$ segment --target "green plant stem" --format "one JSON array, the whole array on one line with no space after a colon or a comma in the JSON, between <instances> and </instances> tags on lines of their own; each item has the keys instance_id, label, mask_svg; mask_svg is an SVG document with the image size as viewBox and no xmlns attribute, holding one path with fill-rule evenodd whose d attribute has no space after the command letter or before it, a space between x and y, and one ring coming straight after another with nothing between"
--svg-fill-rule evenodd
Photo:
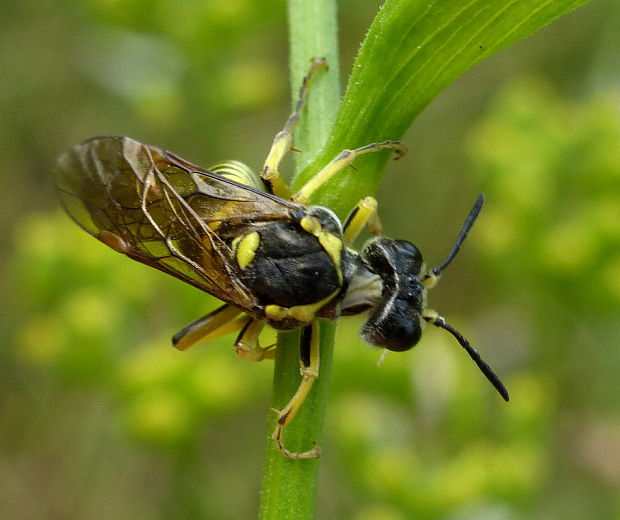
<instances>
[{"instance_id":1,"label":"green plant stem","mask_svg":"<svg viewBox=\"0 0 620 520\"><path fill-rule=\"evenodd\" d=\"M296 174L292 184L297 190L343 149L356 147L379 141L400 139L413 120L433 98L452 81L475 64L508 45L534 32L561 15L587 2L587 0L454 0L386 0L374 20L358 53L338 117L338 69L335 0L288 0L291 58L291 76L294 98L312 57L327 57L330 73L317 75L309 92L308 105L295 136L295 146L303 151L296 156ZM314 517L318 469L318 460L288 460L276 450L268 439L261 508L261 519L305 519ZM329 206L342 219L360 198L375 193L383 167L391 154L385 151L359 157L354 174L335 176L313 193L311 203ZM291 451L304 451L320 440L331 359L334 324L321 324L321 359L320 376L302 409L285 431L284 443ZM279 336L275 368L272 407L281 409L295 391L299 382L298 353L298 333L286 333Z\"/></svg>"},{"instance_id":2,"label":"green plant stem","mask_svg":"<svg viewBox=\"0 0 620 520\"><path fill-rule=\"evenodd\" d=\"M290 43L290 70L293 99L295 103L303 76L308 72L312 57L326 57L330 72L317 74L309 92L307 105L295 134L295 146L303 151L296 154L296 174L313 160L328 138L338 109L339 97L339 75L336 12L336 2L332 0L288 0ZM315 516L319 463L319 459L292 460L285 457L274 446L269 427L259 516L262 520L289 519L309 519ZM335 324L322 322L320 326L320 374L302 408L284 432L284 443L290 451L305 451L312 447L313 441L320 444L332 359ZM300 381L299 362L299 332L279 333L275 364L271 407L282 409L294 393ZM270 417L270 426L274 425L275 414Z\"/></svg>"}]
</instances>

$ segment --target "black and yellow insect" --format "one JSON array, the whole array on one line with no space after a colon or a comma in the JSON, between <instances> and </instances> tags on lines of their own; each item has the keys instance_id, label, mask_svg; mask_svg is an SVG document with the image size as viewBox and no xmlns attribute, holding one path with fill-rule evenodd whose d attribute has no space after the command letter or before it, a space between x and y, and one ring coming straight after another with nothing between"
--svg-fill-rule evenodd
<instances>
[{"instance_id":1,"label":"black and yellow insect","mask_svg":"<svg viewBox=\"0 0 620 520\"><path fill-rule=\"evenodd\" d=\"M419 341L425 321L447 330L457 339L506 401L507 390L467 341L435 312L426 308L426 291L435 285L442 270L453 260L484 201L480 195L445 263L428 271L417 248L409 242L381 237L372 238L359 253L349 247L364 226L379 234L376 199L368 197L359 202L342 225L330 209L307 204L310 196L322 183L352 164L358 155L391 148L400 156L405 150L400 142L388 141L342 152L296 193L292 195L278 172L279 165L292 143L292 131L302 111L311 78L326 62L316 59L304 80L298 102L283 130L277 134L259 177L244 164L232 161L204 169L162 149L124 137L96 137L76 146L59 157L57 167L57 185L63 207L76 223L93 236L120 253L176 277L226 302L223 306L192 323L173 337L173 345L181 350L234 330L240 330L234 348L242 359L259 360L274 357L273 346L262 348L257 339L265 324L280 330L304 327L300 348L301 383L296 393L278 415L273 438L279 450L291 458L318 457L318 447L302 453L290 453L283 445L283 430L296 414L319 374L318 320L365 312L369 313L360 335L369 343L395 351L407 350Z\"/></svg>"}]
</instances>

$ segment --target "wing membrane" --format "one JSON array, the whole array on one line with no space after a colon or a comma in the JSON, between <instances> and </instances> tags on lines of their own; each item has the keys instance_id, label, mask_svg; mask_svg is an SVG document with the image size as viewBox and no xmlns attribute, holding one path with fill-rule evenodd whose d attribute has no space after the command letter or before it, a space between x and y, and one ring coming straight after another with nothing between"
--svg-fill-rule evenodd
<instances>
[{"instance_id":1,"label":"wing membrane","mask_svg":"<svg viewBox=\"0 0 620 520\"><path fill-rule=\"evenodd\" d=\"M268 220L289 219L292 211L302 209L298 205L238 183L199 167L171 153L126 137L98 137L74 147L59 158L57 166L57 186L63 206L71 217L85 230L112 248L136 260L161 270L235 305L250 311L257 305L257 301L242 283L233 253L216 231L224 222L229 230L236 225L245 226L250 223Z\"/></svg>"}]
</instances>

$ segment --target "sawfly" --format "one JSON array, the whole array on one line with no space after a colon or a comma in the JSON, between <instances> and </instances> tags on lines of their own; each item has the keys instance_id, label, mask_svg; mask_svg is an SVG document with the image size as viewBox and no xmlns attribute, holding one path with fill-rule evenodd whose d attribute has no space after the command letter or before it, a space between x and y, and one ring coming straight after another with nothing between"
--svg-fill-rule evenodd
<instances>
[{"instance_id":1,"label":"sawfly","mask_svg":"<svg viewBox=\"0 0 620 520\"><path fill-rule=\"evenodd\" d=\"M165 150L125 137L96 137L76 146L59 157L56 169L57 186L63 208L79 226L115 251L169 274L226 302L222 306L187 326L173 337L173 345L180 350L232 331L239 331L233 347L241 359L258 360L274 357L274 346L260 347L258 337L265 324L279 330L302 328L300 350L301 384L286 406L279 412L272 437L278 449L290 458L308 458L320 455L317 445L302 453L291 452L283 445L283 431L299 410L319 373L319 319L333 320L342 315L368 314L360 335L372 345L394 351L406 351L419 342L424 324L430 323L451 333L505 400L509 400L506 388L463 336L427 305L427 293L455 256L483 205L483 195L479 196L445 262L428 270L418 249L411 242L379 236L370 239L358 253L350 245L365 227L378 233L377 201L369 196L359 202L342 224L329 208L309 204L310 197L318 187L350 165L359 155L389 149L399 157L406 151L399 141L385 141L342 152L297 192L292 193L280 175L279 164L292 145L292 133L304 107L312 76L327 65L323 59L315 59L302 85L295 109L275 139L259 176L244 164L233 160L205 169Z\"/></svg>"}]
</instances>

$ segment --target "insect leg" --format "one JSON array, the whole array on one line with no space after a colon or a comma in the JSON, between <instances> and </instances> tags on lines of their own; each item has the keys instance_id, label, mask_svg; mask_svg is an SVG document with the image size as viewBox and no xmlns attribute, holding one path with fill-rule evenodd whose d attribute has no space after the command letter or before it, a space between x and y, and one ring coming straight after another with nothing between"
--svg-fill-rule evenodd
<instances>
[{"instance_id":1,"label":"insect leg","mask_svg":"<svg viewBox=\"0 0 620 520\"><path fill-rule=\"evenodd\" d=\"M278 415L276 427L272 435L276 448L286 456L295 459L319 457L320 453L318 446L314 446L312 449L300 453L292 452L286 449L283 444L283 433L284 429L292 420L303 404L306 398L319 374L319 328L318 321L314 320L311 324L307 326L302 330L300 346L300 368L302 379L296 392L285 407L281 411L277 411Z\"/></svg>"},{"instance_id":2,"label":"insect leg","mask_svg":"<svg viewBox=\"0 0 620 520\"><path fill-rule=\"evenodd\" d=\"M215 338L231 331L237 330L243 326L243 320L236 319L242 311L236 307L229 304L225 304L208 314L202 317L185 327L172 338L172 342L174 347L180 350L184 350L199 342Z\"/></svg>"},{"instance_id":3,"label":"insect leg","mask_svg":"<svg viewBox=\"0 0 620 520\"><path fill-rule=\"evenodd\" d=\"M321 170L311 179L296 193L292 196L292 200L303 204L307 203L312 193L336 174L345 168L352 165L353 161L359 156L368 153L379 151L385 149L394 149L396 153L396 160L406 153L406 147L398 141L385 141L378 143L374 143L352 150L344 150Z\"/></svg>"},{"instance_id":4,"label":"insect leg","mask_svg":"<svg viewBox=\"0 0 620 520\"><path fill-rule=\"evenodd\" d=\"M277 196L287 199L290 197L290 190L282 178L278 170L280 162L286 154L291 149L292 141L292 133L300 117L306 102L309 87L310 83L317 72L322 68L328 68L324 58L315 58L308 73L304 78L299 92L299 96L294 110L286 122L284 127L275 137L272 145L264 164L261 176L269 191Z\"/></svg>"},{"instance_id":5,"label":"insect leg","mask_svg":"<svg viewBox=\"0 0 620 520\"><path fill-rule=\"evenodd\" d=\"M382 229L381 223L377 214L378 203L374 197L369 196L359 201L347 217L343 226L343 235L345 243L348 245L352 243L365 226L373 234L380 234Z\"/></svg>"},{"instance_id":6,"label":"insect leg","mask_svg":"<svg viewBox=\"0 0 620 520\"><path fill-rule=\"evenodd\" d=\"M264 359L273 359L275 352L272 346L263 348L259 346L258 337L261 331L265 325L264 321L246 317L244 321L243 327L234 345L235 350L238 357L245 360L256 361L260 361Z\"/></svg>"}]
</instances>

